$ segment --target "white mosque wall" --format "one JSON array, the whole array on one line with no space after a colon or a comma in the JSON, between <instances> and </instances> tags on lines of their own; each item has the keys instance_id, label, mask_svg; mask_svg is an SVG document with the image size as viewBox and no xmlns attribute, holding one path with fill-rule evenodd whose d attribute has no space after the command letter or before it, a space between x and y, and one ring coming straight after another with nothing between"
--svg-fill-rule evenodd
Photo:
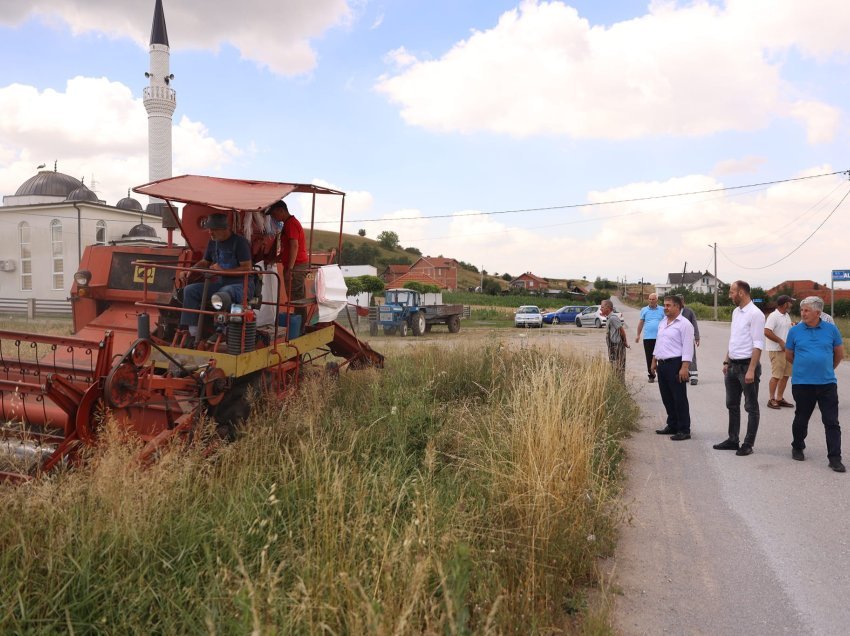
<instances>
[{"instance_id":1,"label":"white mosque wall","mask_svg":"<svg viewBox=\"0 0 850 636\"><path fill-rule=\"evenodd\" d=\"M61 205L9 206L0 208L0 299L28 299L64 301L68 298L74 275L78 268L82 250L102 238L107 243L120 239L142 220L140 213L123 211L112 207L78 202L79 212L73 205L66 203ZM154 228L161 240L167 240L167 230L161 227L160 218L145 215L144 223Z\"/></svg>"}]
</instances>

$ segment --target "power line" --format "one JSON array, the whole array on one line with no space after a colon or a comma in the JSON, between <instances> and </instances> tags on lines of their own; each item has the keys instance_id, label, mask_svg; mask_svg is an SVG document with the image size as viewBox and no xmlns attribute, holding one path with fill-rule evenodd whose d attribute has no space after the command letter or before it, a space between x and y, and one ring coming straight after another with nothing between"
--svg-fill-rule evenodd
<instances>
[{"instance_id":1,"label":"power line","mask_svg":"<svg viewBox=\"0 0 850 636\"><path fill-rule=\"evenodd\" d=\"M829 173L792 178L735 186L730 186L694 191L607 201L588 203L579 203L533 208L526 208L496 211L476 211L467 213L460 216L489 216L529 212L538 212L599 206L632 203L721 192L781 184L843 174L850 174L849 170L842 170ZM389 222L409 220L422 220L458 217L457 213L426 216L364 219L349 220L348 223L358 223ZM339 223L337 221L316 221L317 224Z\"/></svg>"},{"instance_id":2,"label":"power line","mask_svg":"<svg viewBox=\"0 0 850 636\"><path fill-rule=\"evenodd\" d=\"M757 267L749 267L741 265L732 260L727 254L718 249L728 261L737 267L749 270L759 270L771 267L781 262L789 257L797 251L811 239L833 215L844 201L850 194L850 187L838 203L822 222L799 244L792 250L784 256L770 264Z\"/></svg>"}]
</instances>

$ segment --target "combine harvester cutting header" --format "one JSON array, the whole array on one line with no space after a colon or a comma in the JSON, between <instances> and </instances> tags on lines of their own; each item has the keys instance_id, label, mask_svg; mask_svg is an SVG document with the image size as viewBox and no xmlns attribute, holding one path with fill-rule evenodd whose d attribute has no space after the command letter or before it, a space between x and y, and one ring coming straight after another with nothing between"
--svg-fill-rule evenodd
<instances>
[{"instance_id":1,"label":"combine harvester cutting header","mask_svg":"<svg viewBox=\"0 0 850 636\"><path fill-rule=\"evenodd\" d=\"M143 241L87 246L71 290L74 336L60 337L0 331L0 481L27 481L62 464L74 463L83 445L96 443L101 425L110 415L145 442L140 459L147 459L176 436L189 436L204 413L215 420L220 437L233 438L234 427L248 416L247 387L280 395L296 387L303 367L327 361L326 369L383 367L383 357L334 319L345 304L345 284L338 266L333 264L341 248L345 193L312 185L236 180L186 175L157 181L134 188L135 192L164 200L167 206L163 219L169 238L167 244ZM290 300L277 252L277 225L263 211L292 192L312 195L308 256L310 264L304 300ZM203 258L208 241L207 218L225 212L230 229L250 242L252 271L191 268ZM339 199L340 231L338 249L319 253L311 248L318 196ZM183 308L183 290L194 278L203 283L201 310ZM207 294L212 279L242 285L244 302L237 304L226 293ZM180 317L188 311L198 315L197 334L191 337L180 326ZM179 247L171 241L177 228L187 244ZM173 203L186 204L179 218Z\"/></svg>"}]
</instances>

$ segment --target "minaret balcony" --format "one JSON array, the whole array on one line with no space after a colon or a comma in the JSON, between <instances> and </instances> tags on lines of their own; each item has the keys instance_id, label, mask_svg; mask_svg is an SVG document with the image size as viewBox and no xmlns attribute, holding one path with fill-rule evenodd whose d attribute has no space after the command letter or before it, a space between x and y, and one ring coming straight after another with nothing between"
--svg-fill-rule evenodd
<instances>
[{"instance_id":1,"label":"minaret balcony","mask_svg":"<svg viewBox=\"0 0 850 636\"><path fill-rule=\"evenodd\" d=\"M176 91L166 86L150 86L143 89L143 99L147 100L150 99L160 99L175 102L176 100Z\"/></svg>"}]
</instances>

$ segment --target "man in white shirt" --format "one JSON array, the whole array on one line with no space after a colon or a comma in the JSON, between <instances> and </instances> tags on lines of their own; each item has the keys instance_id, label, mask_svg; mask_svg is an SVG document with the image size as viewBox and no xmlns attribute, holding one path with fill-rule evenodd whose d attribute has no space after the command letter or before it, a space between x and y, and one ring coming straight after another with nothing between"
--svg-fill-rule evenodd
<instances>
[{"instance_id":1,"label":"man in white shirt","mask_svg":"<svg viewBox=\"0 0 850 636\"><path fill-rule=\"evenodd\" d=\"M766 340L766 347L771 363L771 377L769 383L770 396L766 406L773 409L779 409L783 407L793 407L794 405L784 399L784 393L791 371L791 365L787 362L785 354L785 340L793 323L788 313L793 304L794 299L786 295L781 295L777 300L777 307L768 317L765 323L764 333Z\"/></svg>"},{"instance_id":2,"label":"man in white shirt","mask_svg":"<svg viewBox=\"0 0 850 636\"><path fill-rule=\"evenodd\" d=\"M729 297L736 306L732 316L729 344L722 371L725 377L726 405L729 415L728 438L712 448L719 450L736 450L736 455L745 456L752 454L760 419L760 413L758 401L758 389L761 373L760 358L764 345L765 317L752 301L750 295L750 284L739 280L730 285ZM748 415L747 430L743 443L739 443L741 413L740 405L742 393L744 397L745 409Z\"/></svg>"},{"instance_id":3,"label":"man in white shirt","mask_svg":"<svg viewBox=\"0 0 850 636\"><path fill-rule=\"evenodd\" d=\"M691 426L687 389L689 378L689 368L694 352L694 332L692 324L681 315L682 301L680 297L673 295L664 297L664 309L665 317L659 322L657 336L649 373L657 374L659 389L667 415L665 428L656 431L657 434L670 435L672 441L690 440Z\"/></svg>"}]
</instances>

